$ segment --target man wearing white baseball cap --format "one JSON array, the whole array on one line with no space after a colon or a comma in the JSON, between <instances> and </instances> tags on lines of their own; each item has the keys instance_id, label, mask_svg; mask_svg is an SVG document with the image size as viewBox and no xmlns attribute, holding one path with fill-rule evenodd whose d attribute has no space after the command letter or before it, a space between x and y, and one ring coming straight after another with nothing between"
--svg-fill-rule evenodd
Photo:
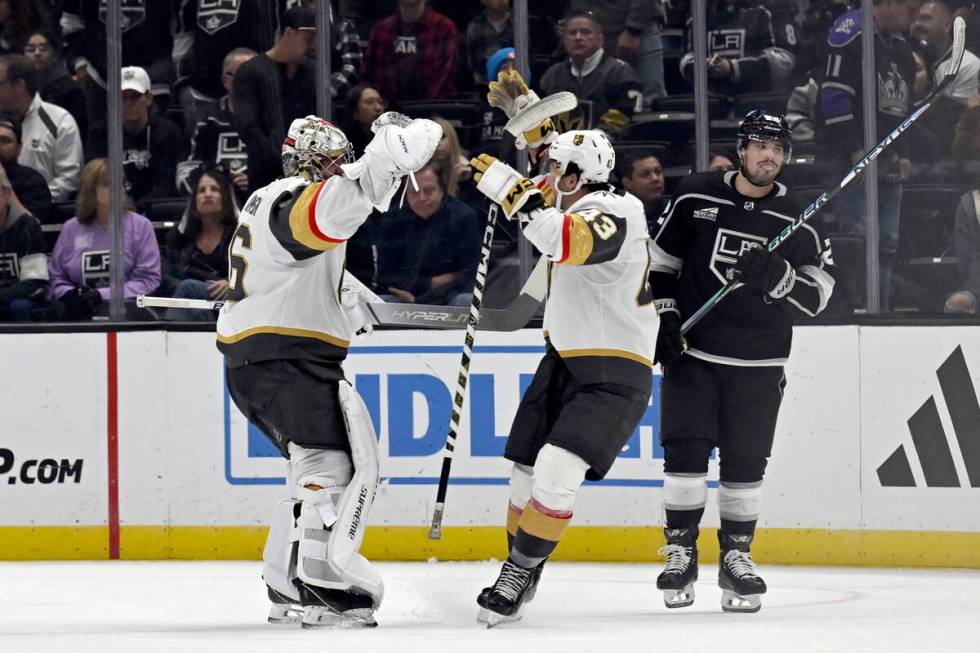
<instances>
[{"instance_id":1,"label":"man wearing white baseball cap","mask_svg":"<svg viewBox=\"0 0 980 653\"><path fill-rule=\"evenodd\" d=\"M123 162L128 193L133 200L139 202L149 199L175 196L174 173L177 164L185 155L184 137L179 127L156 112L151 111L154 99L152 94L150 77L144 67L128 66L121 70L123 146ZM88 159L107 156L107 132L105 118L93 128L88 143Z\"/></svg>"}]
</instances>

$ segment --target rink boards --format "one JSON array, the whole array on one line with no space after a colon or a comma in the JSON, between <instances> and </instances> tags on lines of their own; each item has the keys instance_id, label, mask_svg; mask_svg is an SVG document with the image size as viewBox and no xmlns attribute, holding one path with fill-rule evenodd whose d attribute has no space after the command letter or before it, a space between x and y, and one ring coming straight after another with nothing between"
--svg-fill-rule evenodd
<instances>
[{"instance_id":1,"label":"rink boards","mask_svg":"<svg viewBox=\"0 0 980 653\"><path fill-rule=\"evenodd\" d=\"M0 559L259 558L272 508L286 493L283 462L264 438L240 416L224 390L222 360L211 333L147 332L2 335L0 354L6 368L0 402ZM766 477L761 533L753 550L759 560L780 563L980 567L980 417L976 389L980 373L980 327L872 327L798 327L776 442ZM378 432L383 480L370 520L364 553L375 559L478 559L505 556L503 531L509 464L500 457L509 424L543 350L539 330L507 334L479 333L447 502L443 540L426 539L458 365L462 332L381 332L353 343L346 373L365 400ZM587 485L579 495L573 523L555 556L566 559L639 561L656 559L661 540L662 451L658 441L659 408L656 393L649 409L605 482ZM717 462L712 460L705 527L717 526ZM701 537L705 560L716 554L714 537Z\"/></svg>"}]
</instances>

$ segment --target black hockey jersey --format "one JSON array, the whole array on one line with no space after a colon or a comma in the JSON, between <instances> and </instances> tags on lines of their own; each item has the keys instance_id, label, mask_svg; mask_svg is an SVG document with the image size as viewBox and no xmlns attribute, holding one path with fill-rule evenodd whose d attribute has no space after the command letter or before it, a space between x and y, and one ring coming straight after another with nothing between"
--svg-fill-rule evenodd
<instances>
[{"instance_id":1,"label":"black hockey jersey","mask_svg":"<svg viewBox=\"0 0 980 653\"><path fill-rule=\"evenodd\" d=\"M233 123L233 116L228 107L228 96L223 96L212 107L205 117L196 123L191 141L191 149L188 159L177 164L176 179L179 192L191 193L189 182L192 173L200 167L221 166L231 175L247 170L247 151L245 143Z\"/></svg>"},{"instance_id":2,"label":"black hockey jersey","mask_svg":"<svg viewBox=\"0 0 980 653\"><path fill-rule=\"evenodd\" d=\"M748 7L730 6L720 2L708 2L707 29L707 53L709 58L722 57L731 61L733 71L729 80L708 79L714 90L726 90L732 92L768 92L790 88L795 59L793 52L797 42L795 27L791 14L782 10L774 12L758 3ZM687 52L680 63L682 75L693 82L693 47L692 20L689 20L686 36Z\"/></svg>"},{"instance_id":3,"label":"black hockey jersey","mask_svg":"<svg viewBox=\"0 0 980 653\"><path fill-rule=\"evenodd\" d=\"M122 61L128 66L139 66L146 69L154 83L154 93L158 92L155 86L164 80L166 74L163 69L170 67L173 46L174 10L173 0L121 0ZM104 87L107 67L107 41L106 22L107 0L65 0L61 24L66 42L66 59L73 71L80 60L87 62L90 74Z\"/></svg>"},{"instance_id":4,"label":"black hockey jersey","mask_svg":"<svg viewBox=\"0 0 980 653\"><path fill-rule=\"evenodd\" d=\"M25 298L42 298L46 295L49 279L44 240L40 225L34 217L24 213L12 204L8 206L6 219L0 228L0 305L16 299Z\"/></svg>"},{"instance_id":5,"label":"black hockey jersey","mask_svg":"<svg viewBox=\"0 0 980 653\"><path fill-rule=\"evenodd\" d=\"M801 201L782 184L776 183L769 196L759 199L744 197L734 187L736 171L694 174L681 181L670 205L658 222L659 230L651 244L651 285L659 308L665 300L675 300L682 319L687 319L732 278L734 263L741 252L752 243L765 244L789 225L804 208ZM835 283L826 268L833 264L829 243L814 224L806 223L779 247L778 253L794 267L797 275L795 286L785 298L778 300L743 286L733 291L687 333L688 354L711 362L747 366L782 365L790 354L793 318L797 315L814 316L825 308Z\"/></svg>"},{"instance_id":6,"label":"black hockey jersey","mask_svg":"<svg viewBox=\"0 0 980 653\"><path fill-rule=\"evenodd\" d=\"M862 66L861 11L857 9L841 15L827 35L828 54L824 65L816 70L819 87L815 114L817 152L818 160L836 163L843 171L851 166L850 153L864 150L862 117L864 112L862 88L863 71ZM915 65L911 47L902 34L886 35L876 30L874 42L877 77L877 138L881 139L896 128L912 110ZM900 138L879 164L879 175L894 173L898 157L908 156L908 142ZM889 159L893 160L891 166L885 162Z\"/></svg>"}]
</instances>

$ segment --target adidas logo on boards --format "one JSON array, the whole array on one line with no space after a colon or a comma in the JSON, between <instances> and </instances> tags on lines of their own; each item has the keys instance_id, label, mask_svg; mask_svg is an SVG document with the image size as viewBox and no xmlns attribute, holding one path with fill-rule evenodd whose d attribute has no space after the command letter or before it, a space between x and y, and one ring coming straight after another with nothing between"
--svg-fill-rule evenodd
<instances>
[{"instance_id":1,"label":"adidas logo on boards","mask_svg":"<svg viewBox=\"0 0 980 653\"><path fill-rule=\"evenodd\" d=\"M962 349L959 345L936 371L943 399L948 410L969 481L969 487L980 487L980 405ZM934 394L906 421L912 438L915 453L920 463L927 487L963 487L956 471L946 435L942 425ZM916 487L904 444L900 446L876 469L882 487Z\"/></svg>"}]
</instances>

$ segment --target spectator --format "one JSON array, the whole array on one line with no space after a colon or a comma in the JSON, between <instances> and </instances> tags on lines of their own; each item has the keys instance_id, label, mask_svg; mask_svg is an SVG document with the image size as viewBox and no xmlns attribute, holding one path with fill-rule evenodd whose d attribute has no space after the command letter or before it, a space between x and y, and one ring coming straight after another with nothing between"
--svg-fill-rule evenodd
<instances>
[{"instance_id":1,"label":"spectator","mask_svg":"<svg viewBox=\"0 0 980 653\"><path fill-rule=\"evenodd\" d=\"M156 112L150 112L155 99L150 89L151 81L146 71L136 66L129 66L122 69L121 90L122 94L123 164L129 196L138 203L176 195L174 172L178 161L183 157L185 145L183 135L179 127ZM108 127L105 120L92 128L88 150L90 159L107 156Z\"/></svg>"},{"instance_id":2,"label":"spectator","mask_svg":"<svg viewBox=\"0 0 980 653\"><path fill-rule=\"evenodd\" d=\"M980 292L980 191L976 190L963 195L956 210L953 242L961 278L960 288L947 299L944 310L948 313L965 313L976 314Z\"/></svg>"},{"instance_id":3,"label":"spectator","mask_svg":"<svg viewBox=\"0 0 980 653\"><path fill-rule=\"evenodd\" d=\"M945 77L951 63L952 35L954 8L951 0L926 0L920 7L910 29L911 37L920 42L929 69L931 70L932 88L937 87ZM963 106L971 98L976 97L978 90L978 72L980 72L980 61L974 53L966 50L958 73L954 81L943 94Z\"/></svg>"},{"instance_id":4,"label":"spectator","mask_svg":"<svg viewBox=\"0 0 980 653\"><path fill-rule=\"evenodd\" d=\"M109 165L106 159L100 158L89 162L82 171L76 205L77 216L66 222L56 242L49 265L51 284L49 296L53 303L38 317L42 319L65 320L89 319L93 314L107 315L110 292L110 253L112 245L109 236ZM127 315L138 317L134 302L137 295L150 293L158 287L161 279L160 254L151 222L145 217L134 212L134 208L127 198L127 209L123 216L124 299L127 303Z\"/></svg>"},{"instance_id":5,"label":"spectator","mask_svg":"<svg viewBox=\"0 0 980 653\"><path fill-rule=\"evenodd\" d=\"M439 116L432 119L442 127L443 135L432 158L438 163L442 173L441 186L450 197L459 197L460 181L466 181L471 177L469 161L462 148L456 131L452 124Z\"/></svg>"},{"instance_id":6,"label":"spectator","mask_svg":"<svg viewBox=\"0 0 980 653\"><path fill-rule=\"evenodd\" d=\"M189 201L180 223L169 231L163 251L163 282L161 291L179 298L224 300L228 292L228 251L237 223L238 209L233 196L232 185L226 176L218 170L209 168L195 174L191 180L195 192ZM167 319L184 321L215 320L215 313L190 309L169 309L166 314Z\"/></svg>"},{"instance_id":7,"label":"spectator","mask_svg":"<svg viewBox=\"0 0 980 653\"><path fill-rule=\"evenodd\" d=\"M12 197L12 185L0 167L0 321L31 321L33 311L43 306L48 287L48 272L43 235L38 221L32 216L24 212Z\"/></svg>"},{"instance_id":8,"label":"spectator","mask_svg":"<svg viewBox=\"0 0 980 653\"><path fill-rule=\"evenodd\" d=\"M304 7L294 7L284 12L281 21L282 32L272 48L243 64L236 73L234 87L235 125L246 145L250 191L263 187L281 175L280 148L291 120L316 113L316 90L315 67L312 60L315 50L315 11Z\"/></svg>"},{"instance_id":9,"label":"spectator","mask_svg":"<svg viewBox=\"0 0 980 653\"><path fill-rule=\"evenodd\" d=\"M398 0L398 12L376 24L371 30L362 71L363 78L378 85L383 95L393 101L430 100L456 97L457 93L453 80L458 52L458 38L456 26L447 18L427 6L426 0Z\"/></svg>"},{"instance_id":10,"label":"spectator","mask_svg":"<svg viewBox=\"0 0 980 653\"><path fill-rule=\"evenodd\" d=\"M268 0L238 0L231 11L220 3L204 0L185 0L179 9L172 53L175 69L175 89L188 127L192 129L202 120L210 105L230 93L225 75L228 54L236 49L244 49L262 53L273 46L279 18L279 3Z\"/></svg>"},{"instance_id":11,"label":"spectator","mask_svg":"<svg viewBox=\"0 0 980 653\"><path fill-rule=\"evenodd\" d=\"M246 199L249 187L247 149L234 124L235 107L233 88L239 66L256 56L256 52L245 48L236 48L225 56L222 68L221 82L226 93L210 107L206 114L195 126L191 140L191 149L188 159L177 164L177 187L180 192L191 192L189 181L191 174L202 166L209 167L220 166L229 172L237 198Z\"/></svg>"},{"instance_id":12,"label":"spectator","mask_svg":"<svg viewBox=\"0 0 980 653\"><path fill-rule=\"evenodd\" d=\"M665 185L662 165L658 158L652 154L640 153L631 153L624 157L621 163L617 162L620 167L620 176L624 189L639 199L643 203L649 233L654 236L659 230L657 222L669 203L664 195Z\"/></svg>"},{"instance_id":13,"label":"spectator","mask_svg":"<svg viewBox=\"0 0 980 653\"><path fill-rule=\"evenodd\" d=\"M831 188L863 155L863 129L862 76L861 13L859 9L841 15L828 34L828 64L819 68L816 128L817 161L828 168L827 185ZM903 35L911 24L920 0L874 0L872 11L877 36L874 40L879 92L875 106L877 130L876 140L881 140L898 126L911 110L915 65L911 49ZM888 311L892 264L897 250L903 181L908 178L911 167L907 143L900 139L878 159L879 184L879 284L882 310ZM835 201L834 212L843 233L861 234L865 232L864 187L859 184L852 184L840 192ZM845 301L856 306L860 294L857 278L842 276Z\"/></svg>"},{"instance_id":14,"label":"spectator","mask_svg":"<svg viewBox=\"0 0 980 653\"><path fill-rule=\"evenodd\" d=\"M20 165L17 160L21 150L21 132L19 123L7 114L0 114L0 167L5 173L11 188L9 203L20 210L33 216L42 223L47 221L51 207L51 196L46 182L41 174L32 168Z\"/></svg>"},{"instance_id":15,"label":"spectator","mask_svg":"<svg viewBox=\"0 0 980 653\"><path fill-rule=\"evenodd\" d=\"M604 40L611 54L631 65L641 81L644 102L651 106L654 99L666 96L663 62L663 46L660 27L664 20L664 9L662 0L572 0L571 5L572 10L590 10L594 12L599 22L603 26Z\"/></svg>"},{"instance_id":16,"label":"spectator","mask_svg":"<svg viewBox=\"0 0 980 653\"><path fill-rule=\"evenodd\" d=\"M387 109L387 104L379 88L371 83L362 82L354 87L347 95L344 114L345 118L342 130L348 138L357 157L362 155L367 144L372 140L373 136L370 125Z\"/></svg>"},{"instance_id":17,"label":"spectator","mask_svg":"<svg viewBox=\"0 0 980 653\"><path fill-rule=\"evenodd\" d=\"M77 124L72 116L65 109L43 101L37 91L37 73L34 66L28 58L22 55L0 55L0 110L10 114L21 123L22 142L29 145L22 148L17 162L41 172L48 185L53 201L60 202L70 199L75 191L83 160L82 144Z\"/></svg>"},{"instance_id":18,"label":"spectator","mask_svg":"<svg viewBox=\"0 0 980 653\"><path fill-rule=\"evenodd\" d=\"M480 93L479 97L481 104L482 118L480 153L486 152L490 142L498 142L502 137L508 118L504 112L498 108L492 107L488 103L486 93ZM490 81L497 81L500 73L513 70L515 66L516 56L514 47L507 47L494 52L486 62L486 78ZM532 81L530 73L525 81L530 85ZM493 146L492 153L497 154L497 149Z\"/></svg>"},{"instance_id":19,"label":"spectator","mask_svg":"<svg viewBox=\"0 0 980 653\"><path fill-rule=\"evenodd\" d=\"M152 82L152 91L158 107L164 109L169 105L173 72L173 31L176 27L176 3L157 0L133 0L121 3L121 37L122 61L128 66L137 66L146 70ZM105 21L105 2L88 0L64 0L61 27L66 43L66 59L72 72L86 93L87 113L93 125L97 116L105 115L106 102L107 48L107 33Z\"/></svg>"},{"instance_id":20,"label":"spectator","mask_svg":"<svg viewBox=\"0 0 980 653\"><path fill-rule=\"evenodd\" d=\"M235 10L228 10L227 3L217 3L212 0L192 0L184 2L178 15L179 24L174 43L173 57L176 67L176 83L181 105L189 127L202 119L207 108L226 92L219 81L222 71L222 62L233 49L244 48L264 53L274 45L280 7L296 4L269 0L237 0ZM331 92L335 99L343 96L357 78L363 56L358 35L353 21L346 19L335 19L333 10L329 8L332 30ZM311 3L303 3L311 9L315 6Z\"/></svg>"},{"instance_id":21,"label":"spectator","mask_svg":"<svg viewBox=\"0 0 980 653\"><path fill-rule=\"evenodd\" d=\"M968 100L956 124L951 150L953 157L959 159L980 159L980 93ZM978 73L978 81L980 81L980 73Z\"/></svg>"},{"instance_id":22,"label":"spectator","mask_svg":"<svg viewBox=\"0 0 980 653\"><path fill-rule=\"evenodd\" d=\"M449 305L469 305L481 243L478 220L466 204L446 194L442 184L443 172L437 163L431 162L414 174L420 189L417 193L411 186L407 192L407 206L391 210L380 218L378 244L378 286L394 301L413 303Z\"/></svg>"},{"instance_id":23,"label":"spectator","mask_svg":"<svg viewBox=\"0 0 980 653\"><path fill-rule=\"evenodd\" d=\"M598 128L613 136L626 135L633 114L642 110L643 102L639 79L630 66L603 50L604 39L601 26L592 12L571 12L566 20L563 40L568 59L551 66L543 76L540 85L545 95L568 90L579 98L578 108L560 117L558 121L559 131Z\"/></svg>"},{"instance_id":24,"label":"spectator","mask_svg":"<svg viewBox=\"0 0 980 653\"><path fill-rule=\"evenodd\" d=\"M780 32L780 26L773 26L770 10L758 5L744 6L737 0L719 0L706 3L706 13L708 36L708 83L710 91L727 94L782 91L789 92L792 87L795 57L777 42L775 34ZM693 84L693 71L694 55L690 44L680 64L683 77ZM694 43L688 27L688 44Z\"/></svg>"},{"instance_id":25,"label":"spectator","mask_svg":"<svg viewBox=\"0 0 980 653\"><path fill-rule=\"evenodd\" d=\"M25 39L32 31L50 23L49 11L44 5L36 0L0 0L0 55L19 52Z\"/></svg>"},{"instance_id":26,"label":"spectator","mask_svg":"<svg viewBox=\"0 0 980 653\"><path fill-rule=\"evenodd\" d=\"M39 77L39 93L44 100L67 110L75 120L79 130L80 137L84 141L88 134L88 125L85 100L80 84L69 75L56 38L49 29L45 28L30 32L23 52L35 63Z\"/></svg>"},{"instance_id":27,"label":"spectator","mask_svg":"<svg viewBox=\"0 0 980 653\"><path fill-rule=\"evenodd\" d=\"M491 56L499 50L513 46L513 22L510 10L510 0L481 0L485 10L470 21L466 30L466 48L468 64L476 83L484 85L493 80L486 76L487 63Z\"/></svg>"},{"instance_id":28,"label":"spectator","mask_svg":"<svg viewBox=\"0 0 980 653\"><path fill-rule=\"evenodd\" d=\"M713 152L709 154L709 160L708 171L710 172L734 170L735 166L731 159L722 154Z\"/></svg>"}]
</instances>

